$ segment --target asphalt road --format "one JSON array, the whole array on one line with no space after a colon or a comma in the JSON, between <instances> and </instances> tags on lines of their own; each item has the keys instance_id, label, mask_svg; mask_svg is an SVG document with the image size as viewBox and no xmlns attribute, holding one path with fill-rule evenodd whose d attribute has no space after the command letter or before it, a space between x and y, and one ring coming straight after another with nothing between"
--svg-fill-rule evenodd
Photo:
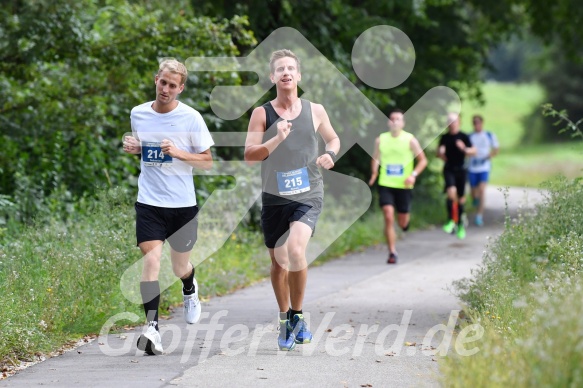
<instances>
[{"instance_id":1,"label":"asphalt road","mask_svg":"<svg viewBox=\"0 0 583 388\"><path fill-rule=\"evenodd\" d=\"M511 188L507 207L500 191L491 188L488 194L486 225L480 228L470 226L465 241L446 234L440 228L409 233L398 242L399 264L386 265L387 250L384 246L372 247L362 252L348 255L310 269L304 308L315 340L310 344L299 345L291 352L277 351L277 309L269 280L202 304L203 316L199 323L187 326L180 310L171 319L160 322L165 355L145 356L134 346L142 329L101 336L90 343L25 369L0 382L0 387L154 387L268 387L275 386L298 387L426 387L439 386L438 358L459 350L463 337L452 335L461 305L451 290L452 281L471 276L471 270L478 266L490 240L501 232L505 206L513 213L519 206L529 206L540 199L540 193ZM479 340L466 336L465 350L479 350Z\"/></svg>"}]
</instances>

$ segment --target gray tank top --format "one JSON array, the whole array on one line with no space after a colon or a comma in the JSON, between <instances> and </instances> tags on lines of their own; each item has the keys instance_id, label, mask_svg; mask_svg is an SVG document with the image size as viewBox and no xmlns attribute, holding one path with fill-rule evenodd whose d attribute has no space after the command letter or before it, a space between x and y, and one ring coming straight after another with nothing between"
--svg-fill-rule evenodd
<instances>
[{"instance_id":1,"label":"gray tank top","mask_svg":"<svg viewBox=\"0 0 583 388\"><path fill-rule=\"evenodd\" d=\"M289 120L292 124L292 129L288 136L262 163L261 168L263 193L262 197L263 205L280 205L289 203L293 201L300 202L307 198L323 198L323 188L321 172L315 162L318 156L318 136L314 128L310 101L301 99L301 113L296 119ZM277 123L283 120L276 112L271 103L269 102L263 105L266 112L266 129L263 140L267 141L277 135Z\"/></svg>"}]
</instances>

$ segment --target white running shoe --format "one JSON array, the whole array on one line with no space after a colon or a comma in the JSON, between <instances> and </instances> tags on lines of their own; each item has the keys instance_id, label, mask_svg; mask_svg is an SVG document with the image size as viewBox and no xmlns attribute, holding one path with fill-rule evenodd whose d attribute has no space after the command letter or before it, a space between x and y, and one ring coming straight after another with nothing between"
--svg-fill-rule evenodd
<instances>
[{"instance_id":1,"label":"white running shoe","mask_svg":"<svg viewBox=\"0 0 583 388\"><path fill-rule=\"evenodd\" d=\"M140 336L137 343L137 346L139 350L145 351L146 354L151 355L159 355L163 353L163 349L161 341L161 337L158 331L156 330L154 321L149 323L147 331Z\"/></svg>"},{"instance_id":2,"label":"white running shoe","mask_svg":"<svg viewBox=\"0 0 583 388\"><path fill-rule=\"evenodd\" d=\"M184 305L184 317L185 321L189 324L193 324L197 322L200 318L201 314L201 307L200 302L198 296L199 291L198 286L196 279L193 279L195 291L192 295L183 295Z\"/></svg>"}]
</instances>

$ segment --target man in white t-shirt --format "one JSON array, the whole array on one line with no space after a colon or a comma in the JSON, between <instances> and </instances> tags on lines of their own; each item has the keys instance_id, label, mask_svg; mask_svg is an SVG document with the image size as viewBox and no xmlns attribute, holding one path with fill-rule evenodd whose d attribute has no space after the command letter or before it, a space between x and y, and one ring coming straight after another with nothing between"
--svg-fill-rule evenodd
<instances>
[{"instance_id":1,"label":"man in white t-shirt","mask_svg":"<svg viewBox=\"0 0 583 388\"><path fill-rule=\"evenodd\" d=\"M155 80L156 99L133 108L131 112L132 136L124 136L123 148L126 153L141 154L141 171L138 181L138 197L135 205L137 243L144 257L144 261L140 287L144 308L148 322L147 331L138 338L138 348L151 355L163 353L158 326L158 311L160 300L160 288L158 280L163 243L168 240L171 250L171 259L174 274L181 279L183 284L184 314L186 322L192 324L199 320L201 312L194 267L189 260L190 253L197 239L197 216L198 210L192 172L194 168L210 169L213 163L210 148L214 143L200 113L175 99L183 91L187 77L187 70L183 64L173 59L161 61Z\"/></svg>"},{"instance_id":2,"label":"man in white t-shirt","mask_svg":"<svg viewBox=\"0 0 583 388\"><path fill-rule=\"evenodd\" d=\"M473 204L477 209L475 219L475 223L478 227L483 225L484 199L486 186L489 180L489 174L491 170L491 158L495 156L499 150L499 144L496 136L492 133L483 129L483 117L480 115L474 115L472 120L474 131L470 136L471 142L477 150L476 154L469 159L468 176L473 200Z\"/></svg>"}]
</instances>

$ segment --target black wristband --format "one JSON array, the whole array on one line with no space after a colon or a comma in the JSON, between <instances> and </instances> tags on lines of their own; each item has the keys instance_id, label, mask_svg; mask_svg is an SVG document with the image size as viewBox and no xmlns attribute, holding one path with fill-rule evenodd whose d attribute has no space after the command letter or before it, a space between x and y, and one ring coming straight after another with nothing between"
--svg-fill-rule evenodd
<instances>
[{"instance_id":1,"label":"black wristband","mask_svg":"<svg viewBox=\"0 0 583 388\"><path fill-rule=\"evenodd\" d=\"M336 154L332 151L326 151L326 154L330 155L332 159L333 163L336 163L337 158Z\"/></svg>"}]
</instances>

